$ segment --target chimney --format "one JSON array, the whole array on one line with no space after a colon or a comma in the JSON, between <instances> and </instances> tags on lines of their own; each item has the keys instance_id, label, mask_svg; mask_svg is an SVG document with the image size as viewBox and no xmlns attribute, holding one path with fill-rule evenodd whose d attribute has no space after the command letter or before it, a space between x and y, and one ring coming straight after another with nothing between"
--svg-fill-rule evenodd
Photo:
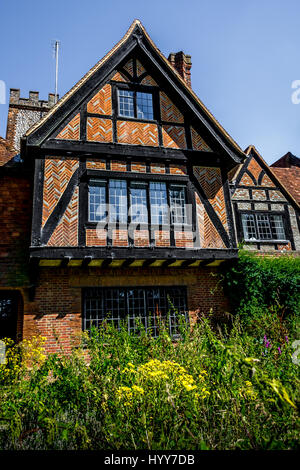
<instances>
[{"instance_id":1,"label":"chimney","mask_svg":"<svg viewBox=\"0 0 300 470\"><path fill-rule=\"evenodd\" d=\"M177 71L181 76L189 87L191 88L191 72L190 72L192 64L191 60L191 56L189 55L184 54L184 52L180 51L181 52L174 53L170 53L168 59L171 64Z\"/></svg>"}]
</instances>

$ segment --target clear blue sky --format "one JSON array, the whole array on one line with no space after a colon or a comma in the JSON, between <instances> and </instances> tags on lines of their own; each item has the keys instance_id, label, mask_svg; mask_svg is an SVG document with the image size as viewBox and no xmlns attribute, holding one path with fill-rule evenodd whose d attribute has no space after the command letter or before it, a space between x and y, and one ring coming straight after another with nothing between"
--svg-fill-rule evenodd
<instances>
[{"instance_id":1,"label":"clear blue sky","mask_svg":"<svg viewBox=\"0 0 300 470\"><path fill-rule=\"evenodd\" d=\"M270 164L289 150L300 157L300 105L291 104L292 81L300 79L300 43L299 39L300 23L300 0L150 0L105 1L101 0L42 0L2 1L0 7L1 23L0 37L1 51L0 80L5 80L8 97L9 88L21 88L21 97L27 97L29 90L40 91L40 99L47 99L48 92L54 92L54 62L51 49L51 40L58 38L62 45L60 59L59 86L60 97L67 92L124 34L135 18L140 19L153 40L165 55L181 50L192 55L192 85L194 90L213 114L243 149L253 143ZM5 136L6 128L7 104L0 106L0 135Z\"/></svg>"}]
</instances>

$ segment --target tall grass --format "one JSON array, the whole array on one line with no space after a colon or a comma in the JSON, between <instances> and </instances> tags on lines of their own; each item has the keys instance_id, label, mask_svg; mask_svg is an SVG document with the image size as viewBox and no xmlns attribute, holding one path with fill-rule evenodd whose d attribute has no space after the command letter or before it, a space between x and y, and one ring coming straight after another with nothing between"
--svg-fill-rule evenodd
<instances>
[{"instance_id":1,"label":"tall grass","mask_svg":"<svg viewBox=\"0 0 300 470\"><path fill-rule=\"evenodd\" d=\"M279 351L262 329L253 335L242 327L237 317L230 330L212 329L208 319L203 319L191 329L181 325L181 340L174 343L163 327L159 337L153 338L142 329L139 336L130 335L125 327L119 331L107 325L85 337L80 346L75 348L71 356L53 355L45 358L35 352L29 368L22 359L22 346L12 347L7 364L0 366L1 379L0 400L0 449L7 449L178 449L294 449L298 446L299 424L297 413L299 398L299 366L292 361L292 337L287 336Z\"/></svg>"}]
</instances>

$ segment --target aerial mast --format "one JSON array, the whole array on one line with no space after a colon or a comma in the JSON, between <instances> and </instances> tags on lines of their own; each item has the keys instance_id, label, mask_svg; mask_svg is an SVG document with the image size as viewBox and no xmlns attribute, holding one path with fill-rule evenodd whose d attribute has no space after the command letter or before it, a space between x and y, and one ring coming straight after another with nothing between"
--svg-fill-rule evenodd
<instances>
[{"instance_id":1,"label":"aerial mast","mask_svg":"<svg viewBox=\"0 0 300 470\"><path fill-rule=\"evenodd\" d=\"M59 40L55 40L53 44L54 49L55 65L55 103L57 102L58 98L58 92L57 94L58 88L58 57L59 53L60 41Z\"/></svg>"}]
</instances>

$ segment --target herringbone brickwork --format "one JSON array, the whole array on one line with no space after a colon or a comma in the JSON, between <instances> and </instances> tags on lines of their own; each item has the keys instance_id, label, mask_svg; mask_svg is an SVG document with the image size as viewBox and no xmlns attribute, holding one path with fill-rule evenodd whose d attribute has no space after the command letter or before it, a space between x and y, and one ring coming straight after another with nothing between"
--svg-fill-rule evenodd
<instances>
[{"instance_id":1,"label":"herringbone brickwork","mask_svg":"<svg viewBox=\"0 0 300 470\"><path fill-rule=\"evenodd\" d=\"M55 229L48 243L48 246L78 246L78 196L79 192L78 185L75 189L70 201L65 212L62 217Z\"/></svg>"},{"instance_id":2,"label":"herringbone brickwork","mask_svg":"<svg viewBox=\"0 0 300 470\"><path fill-rule=\"evenodd\" d=\"M137 75L138 77L147 71L145 69L144 67L140 62L139 60L136 61L137 71Z\"/></svg>"},{"instance_id":3,"label":"herringbone brickwork","mask_svg":"<svg viewBox=\"0 0 300 470\"><path fill-rule=\"evenodd\" d=\"M135 145L158 146L158 130L156 124L151 124L138 122L124 121L117 121L117 127L118 143L122 143Z\"/></svg>"},{"instance_id":4,"label":"herringbone brickwork","mask_svg":"<svg viewBox=\"0 0 300 470\"><path fill-rule=\"evenodd\" d=\"M216 229L206 211L197 193L195 193L196 203L196 209L198 225L199 232L200 246L202 248L214 248L219 249L226 248L224 243L219 233Z\"/></svg>"},{"instance_id":5,"label":"herringbone brickwork","mask_svg":"<svg viewBox=\"0 0 300 470\"><path fill-rule=\"evenodd\" d=\"M111 80L121 82L129 83L130 81L125 75L120 72L116 72L114 76L113 76Z\"/></svg>"},{"instance_id":6,"label":"herringbone brickwork","mask_svg":"<svg viewBox=\"0 0 300 470\"><path fill-rule=\"evenodd\" d=\"M78 159L66 159L64 160L53 158L51 159L46 159L45 162L44 177L43 200L42 222L42 226L44 226L50 215L64 192L73 174L78 167L79 164Z\"/></svg>"},{"instance_id":7,"label":"herringbone brickwork","mask_svg":"<svg viewBox=\"0 0 300 470\"><path fill-rule=\"evenodd\" d=\"M56 137L56 139L73 140L79 140L80 136L80 112L73 117L63 129Z\"/></svg>"},{"instance_id":8,"label":"herringbone brickwork","mask_svg":"<svg viewBox=\"0 0 300 470\"><path fill-rule=\"evenodd\" d=\"M141 82L142 85L154 86L158 86L155 80L149 75L147 75Z\"/></svg>"},{"instance_id":9,"label":"herringbone brickwork","mask_svg":"<svg viewBox=\"0 0 300 470\"><path fill-rule=\"evenodd\" d=\"M104 119L95 117L87 117L87 140L97 142L112 142L113 138L112 127L112 121L108 119Z\"/></svg>"},{"instance_id":10,"label":"herringbone brickwork","mask_svg":"<svg viewBox=\"0 0 300 470\"><path fill-rule=\"evenodd\" d=\"M111 115L112 114L111 91L111 86L107 83L102 89L98 91L88 103L87 106L87 112L90 113L107 115Z\"/></svg>"},{"instance_id":11,"label":"herringbone brickwork","mask_svg":"<svg viewBox=\"0 0 300 470\"><path fill-rule=\"evenodd\" d=\"M184 127L165 125L162 126L163 143L164 147L171 148L178 148L185 149L186 147L185 135L185 131Z\"/></svg>"},{"instance_id":12,"label":"herringbone brickwork","mask_svg":"<svg viewBox=\"0 0 300 470\"><path fill-rule=\"evenodd\" d=\"M191 127L192 145L194 150L205 151L211 151L210 147L208 146L201 136L197 133L193 127Z\"/></svg>"},{"instance_id":13,"label":"herringbone brickwork","mask_svg":"<svg viewBox=\"0 0 300 470\"><path fill-rule=\"evenodd\" d=\"M131 58L124 66L123 68L133 77L133 61Z\"/></svg>"},{"instance_id":14,"label":"herringbone brickwork","mask_svg":"<svg viewBox=\"0 0 300 470\"><path fill-rule=\"evenodd\" d=\"M161 117L163 121L171 122L182 123L184 122L184 118L182 114L164 92L160 92L160 99Z\"/></svg>"},{"instance_id":15,"label":"herringbone brickwork","mask_svg":"<svg viewBox=\"0 0 300 470\"><path fill-rule=\"evenodd\" d=\"M196 177L206 196L214 209L227 233L228 231L227 214L226 209L225 200L222 181L221 172L219 168L198 167L194 167L194 173Z\"/></svg>"}]
</instances>

